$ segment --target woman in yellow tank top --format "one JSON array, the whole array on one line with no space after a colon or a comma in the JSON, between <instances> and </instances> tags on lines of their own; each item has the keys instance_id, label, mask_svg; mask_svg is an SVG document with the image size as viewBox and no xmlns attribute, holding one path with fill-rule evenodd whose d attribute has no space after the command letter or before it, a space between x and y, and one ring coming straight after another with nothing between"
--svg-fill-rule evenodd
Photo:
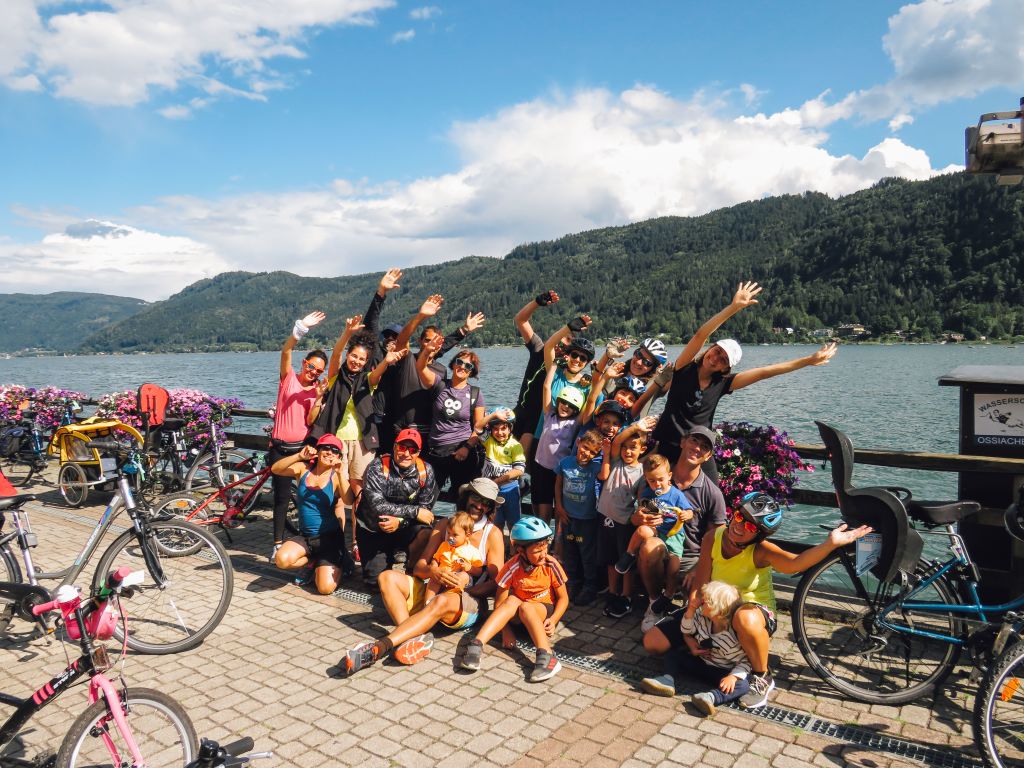
<instances>
[{"instance_id":1,"label":"woman in yellow tank top","mask_svg":"<svg viewBox=\"0 0 1024 768\"><path fill-rule=\"evenodd\" d=\"M728 525L708 532L703 538L700 555L692 584L686 615L692 618L700 604L700 589L710 580L723 581L737 587L745 603L733 614L733 627L753 670L750 680L750 691L741 698L740 705L750 709L763 705L775 685L768 671L768 654L771 634L774 630L774 595L771 583L772 570L785 574L799 573L821 561L833 551L853 542L872 531L868 525L849 530L845 524L831 531L825 541L799 554L793 554L766 540L781 527L783 508L764 493L752 493L744 497L742 505L729 520Z\"/></svg>"}]
</instances>

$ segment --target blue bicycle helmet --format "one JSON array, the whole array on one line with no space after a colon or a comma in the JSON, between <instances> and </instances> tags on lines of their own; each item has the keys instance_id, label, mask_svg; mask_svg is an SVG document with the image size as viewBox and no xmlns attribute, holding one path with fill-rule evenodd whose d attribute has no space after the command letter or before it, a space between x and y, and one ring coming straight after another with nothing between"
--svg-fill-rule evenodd
<instances>
[{"instance_id":1,"label":"blue bicycle helmet","mask_svg":"<svg viewBox=\"0 0 1024 768\"><path fill-rule=\"evenodd\" d=\"M780 530L783 520L783 507L776 502L771 496L761 492L751 492L742 497L740 511L745 519L757 526L759 533L756 541L762 540Z\"/></svg>"},{"instance_id":2,"label":"blue bicycle helmet","mask_svg":"<svg viewBox=\"0 0 1024 768\"><path fill-rule=\"evenodd\" d=\"M547 523L539 517L526 515L522 517L512 527L510 531L510 540L515 544L528 544L545 540L550 540L553 536L553 532Z\"/></svg>"},{"instance_id":3,"label":"blue bicycle helmet","mask_svg":"<svg viewBox=\"0 0 1024 768\"><path fill-rule=\"evenodd\" d=\"M613 391L623 390L627 390L631 391L638 396L644 393L647 387L646 383L640 378L631 375L627 375L615 379Z\"/></svg>"}]
</instances>

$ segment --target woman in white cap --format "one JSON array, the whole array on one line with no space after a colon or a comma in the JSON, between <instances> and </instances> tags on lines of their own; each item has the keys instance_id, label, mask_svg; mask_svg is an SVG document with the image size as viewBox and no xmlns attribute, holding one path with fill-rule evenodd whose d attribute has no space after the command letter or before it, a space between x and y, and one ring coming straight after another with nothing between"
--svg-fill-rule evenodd
<instances>
[{"instance_id":1,"label":"woman in white cap","mask_svg":"<svg viewBox=\"0 0 1024 768\"><path fill-rule=\"evenodd\" d=\"M731 302L699 328L672 366L668 365L653 378L646 391L633 406L634 417L641 414L647 403L667 391L668 396L664 412L653 433L653 438L658 441L658 451L673 463L679 458L681 440L695 425L712 428L715 411L721 397L762 380L809 366L826 364L836 353L836 344L828 343L810 355L784 362L735 373L731 370L740 362L742 351L739 343L732 339L720 340L698 355L710 336L727 320L744 308L758 303L755 297L763 290L756 282L749 281L740 284ZM704 471L717 482L717 470L712 459L704 465Z\"/></svg>"}]
</instances>

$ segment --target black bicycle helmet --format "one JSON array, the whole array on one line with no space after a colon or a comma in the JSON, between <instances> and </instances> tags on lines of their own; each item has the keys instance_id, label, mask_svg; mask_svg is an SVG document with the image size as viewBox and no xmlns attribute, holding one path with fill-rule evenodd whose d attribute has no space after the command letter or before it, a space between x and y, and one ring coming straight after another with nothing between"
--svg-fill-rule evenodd
<instances>
[{"instance_id":1,"label":"black bicycle helmet","mask_svg":"<svg viewBox=\"0 0 1024 768\"><path fill-rule=\"evenodd\" d=\"M580 336L575 336L565 350L567 354L573 351L578 351L586 355L589 360L593 360L596 355L595 348L593 342L588 338Z\"/></svg>"},{"instance_id":2,"label":"black bicycle helmet","mask_svg":"<svg viewBox=\"0 0 1024 768\"><path fill-rule=\"evenodd\" d=\"M783 520L783 507L770 496L761 492L753 492L747 494L743 497L740 512L745 519L757 526L759 532L756 540L761 541L778 531L781 527Z\"/></svg>"}]
</instances>

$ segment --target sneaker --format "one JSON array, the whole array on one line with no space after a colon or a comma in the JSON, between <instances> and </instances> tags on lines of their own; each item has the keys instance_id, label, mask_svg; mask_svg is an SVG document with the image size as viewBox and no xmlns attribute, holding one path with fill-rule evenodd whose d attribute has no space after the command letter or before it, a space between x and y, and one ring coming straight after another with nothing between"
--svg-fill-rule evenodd
<instances>
[{"instance_id":1,"label":"sneaker","mask_svg":"<svg viewBox=\"0 0 1024 768\"><path fill-rule=\"evenodd\" d=\"M467 645L465 653L460 664L460 669L475 671L480 669L483 649L483 644L478 640L474 639Z\"/></svg>"},{"instance_id":2,"label":"sneaker","mask_svg":"<svg viewBox=\"0 0 1024 768\"><path fill-rule=\"evenodd\" d=\"M663 616L669 612L674 607L671 599L662 594L652 602L651 609L656 613Z\"/></svg>"},{"instance_id":3,"label":"sneaker","mask_svg":"<svg viewBox=\"0 0 1024 768\"><path fill-rule=\"evenodd\" d=\"M616 619L624 617L630 613L632 606L629 598L621 595L610 594L608 602L604 611L605 615Z\"/></svg>"},{"instance_id":4,"label":"sneaker","mask_svg":"<svg viewBox=\"0 0 1024 768\"><path fill-rule=\"evenodd\" d=\"M404 665L413 665L426 658L429 654L432 648L434 641L434 636L429 632L404 642L397 647L392 655L395 660Z\"/></svg>"},{"instance_id":5,"label":"sneaker","mask_svg":"<svg viewBox=\"0 0 1024 768\"><path fill-rule=\"evenodd\" d=\"M268 559L271 564L276 564L276 556L282 545L283 544L274 544Z\"/></svg>"},{"instance_id":6,"label":"sneaker","mask_svg":"<svg viewBox=\"0 0 1024 768\"><path fill-rule=\"evenodd\" d=\"M640 681L640 686L644 691L658 696L671 697L676 695L675 681L672 675L664 674L659 676L645 678Z\"/></svg>"},{"instance_id":7,"label":"sneaker","mask_svg":"<svg viewBox=\"0 0 1024 768\"><path fill-rule=\"evenodd\" d=\"M300 569L292 581L297 586L303 587L312 583L314 576L314 569L311 567Z\"/></svg>"},{"instance_id":8,"label":"sneaker","mask_svg":"<svg viewBox=\"0 0 1024 768\"><path fill-rule=\"evenodd\" d=\"M635 565L637 558L636 554L625 552L615 564L615 569L618 574L626 574L630 572Z\"/></svg>"},{"instance_id":9,"label":"sneaker","mask_svg":"<svg viewBox=\"0 0 1024 768\"><path fill-rule=\"evenodd\" d=\"M407 551L399 549L394 552L393 557L393 564L401 565L407 563Z\"/></svg>"},{"instance_id":10,"label":"sneaker","mask_svg":"<svg viewBox=\"0 0 1024 768\"><path fill-rule=\"evenodd\" d=\"M576 595L573 602L576 606L583 607L591 605L598 597L596 590L588 586L582 588Z\"/></svg>"},{"instance_id":11,"label":"sneaker","mask_svg":"<svg viewBox=\"0 0 1024 768\"><path fill-rule=\"evenodd\" d=\"M690 702L703 716L708 717L712 716L716 710L713 694L710 692L700 692L691 697Z\"/></svg>"},{"instance_id":12,"label":"sneaker","mask_svg":"<svg viewBox=\"0 0 1024 768\"><path fill-rule=\"evenodd\" d=\"M542 650L538 650L535 664L532 670L529 678L529 682L540 682L548 679L560 672L561 666L557 658L553 653Z\"/></svg>"},{"instance_id":13,"label":"sneaker","mask_svg":"<svg viewBox=\"0 0 1024 768\"><path fill-rule=\"evenodd\" d=\"M654 609L654 604L653 602L648 605L641 622L641 631L645 634L649 631L664 617L663 613L656 612Z\"/></svg>"},{"instance_id":14,"label":"sneaker","mask_svg":"<svg viewBox=\"0 0 1024 768\"><path fill-rule=\"evenodd\" d=\"M770 673L766 672L763 674L751 674L748 681L750 685L749 690L740 698L739 702L740 706L746 709L752 709L760 707L766 704L770 693L775 687L775 683Z\"/></svg>"},{"instance_id":15,"label":"sneaker","mask_svg":"<svg viewBox=\"0 0 1024 768\"><path fill-rule=\"evenodd\" d=\"M367 642L357 646L346 653L346 655L339 663L339 667L343 670L345 675L349 676L362 669L371 665L377 661L374 642Z\"/></svg>"}]
</instances>

